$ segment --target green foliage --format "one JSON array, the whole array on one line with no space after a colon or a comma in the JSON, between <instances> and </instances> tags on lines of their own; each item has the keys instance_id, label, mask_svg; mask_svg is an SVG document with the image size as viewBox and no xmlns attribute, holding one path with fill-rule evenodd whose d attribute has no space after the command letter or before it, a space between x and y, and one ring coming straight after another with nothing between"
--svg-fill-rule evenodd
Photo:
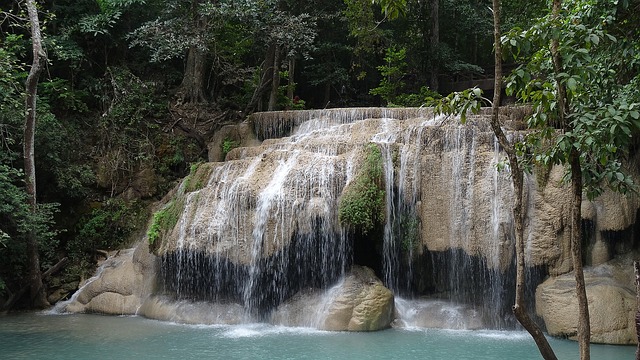
<instances>
[{"instance_id":1,"label":"green foliage","mask_svg":"<svg viewBox=\"0 0 640 360\"><path fill-rule=\"evenodd\" d=\"M416 214L407 213L400 216L399 220L396 220L396 226L394 229L399 236L399 239L401 239L401 249L405 252L411 252L415 250L419 246L420 242L419 227L420 221Z\"/></svg>"},{"instance_id":2,"label":"green foliage","mask_svg":"<svg viewBox=\"0 0 640 360\"><path fill-rule=\"evenodd\" d=\"M67 79L56 78L48 81L44 81L39 84L39 95L43 100L51 104L56 104L56 111L64 110L65 111L79 113L85 113L89 111L86 101L90 95L86 91L82 90L73 89Z\"/></svg>"},{"instance_id":3,"label":"green foliage","mask_svg":"<svg viewBox=\"0 0 640 360\"><path fill-rule=\"evenodd\" d=\"M78 28L83 33L92 35L95 37L101 35L110 35L111 30L118 24L124 12L134 5L144 4L146 0L97 0L100 12L96 14L87 14L78 21Z\"/></svg>"},{"instance_id":4,"label":"green foliage","mask_svg":"<svg viewBox=\"0 0 640 360\"><path fill-rule=\"evenodd\" d=\"M386 16L393 20L401 16L405 16L407 10L407 0L373 0L372 2L380 5L383 12Z\"/></svg>"},{"instance_id":5,"label":"green foliage","mask_svg":"<svg viewBox=\"0 0 640 360\"><path fill-rule=\"evenodd\" d=\"M380 224L384 220L385 214L385 191L383 185L383 177L384 173L381 153L379 148L374 144L369 144L366 149L366 158L364 163L355 176L350 185L345 189L339 204L338 215L341 224L357 229L365 234L372 230L376 224Z\"/></svg>"},{"instance_id":6,"label":"green foliage","mask_svg":"<svg viewBox=\"0 0 640 360\"><path fill-rule=\"evenodd\" d=\"M92 258L96 249L109 250L117 249L127 245L130 240L131 235L137 231L146 217L145 207L144 203L137 201L128 202L121 199L113 198L101 204L86 215L81 218L77 225L77 232L75 237L67 243L67 250L73 261L78 261L83 258L87 257Z\"/></svg>"},{"instance_id":7,"label":"green foliage","mask_svg":"<svg viewBox=\"0 0 640 360\"><path fill-rule=\"evenodd\" d=\"M7 36L0 37L0 164L13 161L19 156L19 150L18 142L22 135L22 124L24 120L24 104L23 100L24 88L22 82L26 79L27 75L24 62L19 58L24 52L24 43L21 35L8 34Z\"/></svg>"},{"instance_id":8,"label":"green foliage","mask_svg":"<svg viewBox=\"0 0 640 360\"><path fill-rule=\"evenodd\" d=\"M537 130L527 138L528 148L534 151L529 161L547 166L554 164L566 164L572 151L579 152L585 192L591 198L598 196L606 186L623 193L633 190L635 186L624 170L622 163L630 146L633 134L640 131L640 94L638 90L640 61L638 37L628 37L634 30L628 29L628 19L637 15L624 2L618 6L606 1L594 0L586 0L573 3L562 11L558 18L548 15L540 19L528 30L514 29L502 38L506 50L510 50L516 61L524 64L514 71L507 81L507 93L516 95L521 101L532 104L533 114L528 121L530 127ZM555 40L559 45L557 50L562 62L560 69L554 68L548 44ZM566 91L566 109L559 101L559 88ZM558 133L557 128L566 130Z\"/></svg>"},{"instance_id":9,"label":"green foliage","mask_svg":"<svg viewBox=\"0 0 640 360\"><path fill-rule=\"evenodd\" d=\"M400 90L406 85L401 78L405 77L407 64L405 60L406 56L406 49L404 48L399 49L395 47L388 47L384 60L386 64L377 67L381 74L382 78L378 87L371 89L369 93L373 95L379 95L388 103L393 103Z\"/></svg>"},{"instance_id":10,"label":"green foliage","mask_svg":"<svg viewBox=\"0 0 640 360\"><path fill-rule=\"evenodd\" d=\"M482 96L482 90L475 87L470 89L466 89L460 92L454 92L436 102L434 108L434 112L438 114L453 115L459 115L462 123L466 123L466 117L469 111L474 114L478 113L484 102L485 103L491 103L490 101Z\"/></svg>"},{"instance_id":11,"label":"green foliage","mask_svg":"<svg viewBox=\"0 0 640 360\"><path fill-rule=\"evenodd\" d=\"M153 83L143 81L125 68L110 68L102 85L101 93L104 113L96 119L98 123L95 130L98 136L97 155L99 159L98 175L97 179L100 186L110 189L112 195L118 194L131 177L138 171L142 164L154 164L154 159L156 145L153 134L158 134L160 130L155 120L163 118L167 115L166 105L155 93L155 87Z\"/></svg>"},{"instance_id":12,"label":"green foliage","mask_svg":"<svg viewBox=\"0 0 640 360\"><path fill-rule=\"evenodd\" d=\"M6 284L15 284L21 281L26 275L25 271L26 265L26 237L33 232L41 250L40 260L42 268L46 268L54 264L57 259L58 233L53 227L53 216L58 210L59 204L51 203L38 204L34 212L28 205L26 192L23 186L24 175L22 171L0 163L0 196L3 200L0 204L0 277Z\"/></svg>"},{"instance_id":13,"label":"green foliage","mask_svg":"<svg viewBox=\"0 0 640 360\"><path fill-rule=\"evenodd\" d=\"M408 107L412 107L431 106L437 103L438 100L442 98L442 97L439 93L432 91L426 86L421 86L419 93L403 93L396 96L393 103L388 106Z\"/></svg>"},{"instance_id":14,"label":"green foliage","mask_svg":"<svg viewBox=\"0 0 640 360\"><path fill-rule=\"evenodd\" d=\"M223 158L226 158L226 155L232 150L236 148L240 145L239 142L227 137L223 141L221 145L222 155Z\"/></svg>"},{"instance_id":15,"label":"green foliage","mask_svg":"<svg viewBox=\"0 0 640 360\"><path fill-rule=\"evenodd\" d=\"M154 213L152 223L147 231L148 243L153 246L158 246L158 243L167 232L174 228L177 223L184 208L184 199L176 199L167 204L160 210Z\"/></svg>"},{"instance_id":16,"label":"green foliage","mask_svg":"<svg viewBox=\"0 0 640 360\"><path fill-rule=\"evenodd\" d=\"M347 8L342 11L346 19L350 37L354 39L356 43L353 47L353 53L355 56L351 71L354 73L357 80L363 80L367 75L368 67L372 56L376 54L385 37L384 31L376 25L376 15L373 9L371 0L344 0Z\"/></svg>"}]
</instances>

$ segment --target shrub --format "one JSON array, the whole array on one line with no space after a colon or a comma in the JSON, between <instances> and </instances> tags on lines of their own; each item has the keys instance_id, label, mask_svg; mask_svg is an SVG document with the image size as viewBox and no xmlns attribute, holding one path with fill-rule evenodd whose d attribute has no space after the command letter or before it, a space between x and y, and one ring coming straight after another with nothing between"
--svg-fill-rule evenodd
<instances>
[{"instance_id":1,"label":"shrub","mask_svg":"<svg viewBox=\"0 0 640 360\"><path fill-rule=\"evenodd\" d=\"M380 150L374 143L367 146L367 152L365 162L356 175L352 183L345 189L340 202L338 215L340 223L344 225L356 228L365 234L374 228L375 225L383 222L385 215L385 191L383 185L383 169L382 158Z\"/></svg>"}]
</instances>

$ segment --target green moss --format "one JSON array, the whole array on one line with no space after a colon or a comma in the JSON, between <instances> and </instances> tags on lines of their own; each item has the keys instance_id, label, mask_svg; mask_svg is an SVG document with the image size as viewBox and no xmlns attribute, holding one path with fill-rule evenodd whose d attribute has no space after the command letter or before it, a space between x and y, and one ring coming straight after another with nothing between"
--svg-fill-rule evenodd
<instances>
[{"instance_id":1,"label":"green moss","mask_svg":"<svg viewBox=\"0 0 640 360\"><path fill-rule=\"evenodd\" d=\"M381 153L379 148L374 143L367 146L367 153L365 162L356 175L351 185L346 188L342 196L339 207L339 220L341 224L352 227L359 230L365 234L374 228L374 226L383 222L385 215L385 192L383 184L383 166Z\"/></svg>"},{"instance_id":2,"label":"green moss","mask_svg":"<svg viewBox=\"0 0 640 360\"><path fill-rule=\"evenodd\" d=\"M394 231L398 236L401 241L401 247L402 251L407 252L413 251L418 247L419 243L419 220L417 216L413 213L404 213L399 216L394 225Z\"/></svg>"},{"instance_id":3,"label":"green moss","mask_svg":"<svg viewBox=\"0 0 640 360\"><path fill-rule=\"evenodd\" d=\"M211 173L211 167L207 166L200 166L204 163L196 163L191 165L190 174L185 178L184 183L184 188L185 192L191 192L196 191L202 189L207 182L209 177Z\"/></svg>"},{"instance_id":4,"label":"green moss","mask_svg":"<svg viewBox=\"0 0 640 360\"><path fill-rule=\"evenodd\" d=\"M152 223L147 231L148 241L150 245L158 245L157 242L168 232L175 227L184 209L184 199L180 198L181 199L174 200L169 203L163 208L155 213L154 214Z\"/></svg>"}]
</instances>

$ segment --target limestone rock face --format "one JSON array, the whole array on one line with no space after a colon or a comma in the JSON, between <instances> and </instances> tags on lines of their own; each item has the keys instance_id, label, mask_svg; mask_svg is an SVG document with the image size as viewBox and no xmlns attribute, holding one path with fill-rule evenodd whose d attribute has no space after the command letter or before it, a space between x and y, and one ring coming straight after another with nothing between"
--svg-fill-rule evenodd
<instances>
[{"instance_id":1,"label":"limestone rock face","mask_svg":"<svg viewBox=\"0 0 640 360\"><path fill-rule=\"evenodd\" d=\"M155 257L148 252L148 247L143 245L133 249L122 250L117 254L110 257L103 263L94 277L88 280L86 284L80 288L70 302L63 304L61 311L74 312L98 313L116 315L135 315L145 299L151 291L151 279L154 275L153 261Z\"/></svg>"},{"instance_id":2,"label":"limestone rock face","mask_svg":"<svg viewBox=\"0 0 640 360\"><path fill-rule=\"evenodd\" d=\"M340 288L335 294L333 300L326 310L326 317L320 328L325 330L342 331L373 331L388 328L393 320L394 308L394 297L390 290L385 287L380 280L376 278L372 270L364 267L354 267Z\"/></svg>"},{"instance_id":3,"label":"limestone rock face","mask_svg":"<svg viewBox=\"0 0 640 360\"><path fill-rule=\"evenodd\" d=\"M219 304L207 302L179 301L171 300L156 296L153 296L146 299L139 309L138 314L149 318L186 324L224 324L231 325L241 323L245 318L244 310L241 305L232 303L228 304Z\"/></svg>"},{"instance_id":4,"label":"limestone rock face","mask_svg":"<svg viewBox=\"0 0 640 360\"><path fill-rule=\"evenodd\" d=\"M635 312L636 304L632 261L630 257L623 257L592 268L585 268L585 279L590 315L591 330L592 334L591 341L595 343L618 344L636 344L635 325ZM536 312L544 319L549 335L574 338L577 331L578 305L575 293L575 282L573 274L566 274L548 280L537 287L536 294Z\"/></svg>"},{"instance_id":5,"label":"limestone rock face","mask_svg":"<svg viewBox=\"0 0 640 360\"><path fill-rule=\"evenodd\" d=\"M208 145L208 158L210 162L217 162L224 161L223 145L225 141L231 142L233 148L240 147L249 147L258 146L261 142L255 136L249 123L247 122L243 122L236 125L227 125L216 131Z\"/></svg>"}]
</instances>

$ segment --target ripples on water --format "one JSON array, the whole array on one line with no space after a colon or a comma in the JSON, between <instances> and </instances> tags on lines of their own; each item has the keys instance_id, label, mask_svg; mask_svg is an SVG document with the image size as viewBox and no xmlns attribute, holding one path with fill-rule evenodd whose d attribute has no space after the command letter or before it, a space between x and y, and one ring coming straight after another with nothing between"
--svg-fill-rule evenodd
<instances>
[{"instance_id":1,"label":"ripples on water","mask_svg":"<svg viewBox=\"0 0 640 360\"><path fill-rule=\"evenodd\" d=\"M516 359L523 360L540 358L533 342L526 333L514 331L412 329L397 329L368 333L327 332L308 328L295 328L257 324L235 326L205 325L184 325L157 321L136 317L112 317L93 315L62 315L20 314L0 318L0 358L5 359L193 359L423 359L429 360L450 359ZM633 359L635 347L593 345L592 359ZM570 341L551 339L559 359L578 359L577 343Z\"/></svg>"}]
</instances>

